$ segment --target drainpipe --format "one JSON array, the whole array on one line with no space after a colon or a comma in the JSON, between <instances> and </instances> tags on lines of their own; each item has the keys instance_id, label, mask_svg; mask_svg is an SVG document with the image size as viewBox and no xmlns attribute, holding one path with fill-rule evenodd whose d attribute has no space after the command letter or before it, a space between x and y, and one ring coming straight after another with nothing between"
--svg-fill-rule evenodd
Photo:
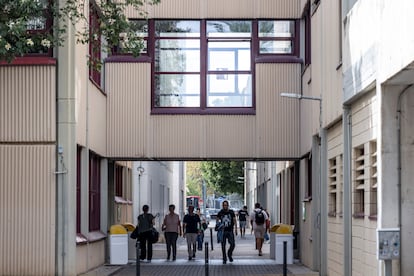
<instances>
[{"instance_id":1,"label":"drainpipe","mask_svg":"<svg viewBox=\"0 0 414 276\"><path fill-rule=\"evenodd\" d=\"M343 275L352 275L352 218L351 185L351 112L349 106L343 106L343 134L344 138L343 167L343 228L344 238L343 242L344 246L344 271Z\"/></svg>"},{"instance_id":2,"label":"drainpipe","mask_svg":"<svg viewBox=\"0 0 414 276\"><path fill-rule=\"evenodd\" d=\"M401 101L402 97L408 90L412 85L413 84L406 86L400 93L398 97L397 110L397 140L398 138L397 145L398 149L397 152L398 156L397 157L398 162L397 167L398 171L397 175L398 203L398 227L400 230L400 242L402 239L402 201L401 203L402 195L402 181L402 177L401 173L402 169L401 166L402 162L401 141ZM402 262L402 258L400 258L399 261L400 268L399 270L401 275ZM402 252L403 243L401 242L400 243L400 252Z\"/></svg>"}]
</instances>

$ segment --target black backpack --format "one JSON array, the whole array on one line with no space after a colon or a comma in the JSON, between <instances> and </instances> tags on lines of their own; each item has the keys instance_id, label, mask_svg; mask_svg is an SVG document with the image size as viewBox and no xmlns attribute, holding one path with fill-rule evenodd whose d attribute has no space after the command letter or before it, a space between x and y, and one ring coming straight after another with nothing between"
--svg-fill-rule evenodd
<instances>
[{"instance_id":1,"label":"black backpack","mask_svg":"<svg viewBox=\"0 0 414 276\"><path fill-rule=\"evenodd\" d=\"M264 216L263 211L255 211L255 223L258 225L264 224L265 220Z\"/></svg>"}]
</instances>

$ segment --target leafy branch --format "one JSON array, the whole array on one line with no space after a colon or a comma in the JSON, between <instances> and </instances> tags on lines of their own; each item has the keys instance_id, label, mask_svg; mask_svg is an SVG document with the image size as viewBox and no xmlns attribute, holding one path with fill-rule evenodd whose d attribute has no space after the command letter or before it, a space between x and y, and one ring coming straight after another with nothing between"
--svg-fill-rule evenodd
<instances>
[{"instance_id":1,"label":"leafy branch","mask_svg":"<svg viewBox=\"0 0 414 276\"><path fill-rule=\"evenodd\" d=\"M130 53L135 57L139 56L144 46L142 38L125 15L126 8L132 6L142 18L148 17L144 6L159 4L160 0L105 0L98 2L94 0L67 0L60 8L57 1L39 0L0 0L0 61L12 62L15 58L29 54L43 54L49 52L54 47L62 45L65 40L69 23L75 28L76 43L81 44L88 44L99 39L99 35L103 37L105 42L102 46L102 51L109 52L116 46L120 46L121 52ZM88 13L95 10L99 25L89 21Z\"/></svg>"}]
</instances>

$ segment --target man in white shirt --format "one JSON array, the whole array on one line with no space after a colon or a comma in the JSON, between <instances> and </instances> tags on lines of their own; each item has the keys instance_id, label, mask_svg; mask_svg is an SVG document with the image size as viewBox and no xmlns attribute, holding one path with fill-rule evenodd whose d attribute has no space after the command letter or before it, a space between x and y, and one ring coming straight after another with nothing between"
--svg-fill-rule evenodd
<instances>
[{"instance_id":1,"label":"man in white shirt","mask_svg":"<svg viewBox=\"0 0 414 276\"><path fill-rule=\"evenodd\" d=\"M262 209L259 202L255 204L255 208L253 211L250 216L250 221L252 228L253 229L256 241L256 248L259 252L258 256L262 256L262 248L264 240L264 236L267 230L266 222L269 218L266 213L266 212L262 210Z\"/></svg>"}]
</instances>

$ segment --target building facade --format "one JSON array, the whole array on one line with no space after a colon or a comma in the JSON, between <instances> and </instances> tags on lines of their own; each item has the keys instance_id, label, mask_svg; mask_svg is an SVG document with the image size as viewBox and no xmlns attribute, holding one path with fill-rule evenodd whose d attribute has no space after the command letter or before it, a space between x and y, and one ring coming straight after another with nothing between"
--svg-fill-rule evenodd
<instances>
[{"instance_id":1,"label":"building facade","mask_svg":"<svg viewBox=\"0 0 414 276\"><path fill-rule=\"evenodd\" d=\"M65 44L54 49L53 56L24 57L0 66L0 218L2 222L0 274L75 275L107 262L107 238L110 225L137 217L137 206L147 203L154 206L152 211L161 214L168 201L180 205L185 194L173 195L168 178L183 191L180 175L150 176L146 173L165 167L166 171L174 170L165 161L234 159L261 162L246 165L258 175L246 175L244 179L256 179L256 186L247 190L250 203L259 200L270 209L273 221L294 224L297 237L295 255L302 263L324 275L386 275L387 270L409 276L413 269L410 257L414 247L412 234L413 194L410 181L413 161L412 124L414 40L409 28L414 5L408 0L385 1L361 0L226 0L164 0L157 6L148 6L148 22L132 9L127 11L127 17L138 25L147 47L139 59L115 51L105 58L102 72L90 71L87 65L89 47L76 44L74 27L69 23ZM378 244L377 229L400 229L400 252L395 259L384 261L377 259ZM152 202L155 193L163 195L158 205ZM301 95L294 98L282 97L282 93ZM152 167L147 161L159 161L158 168ZM150 188L141 188L141 181L146 181Z\"/></svg>"}]
</instances>

